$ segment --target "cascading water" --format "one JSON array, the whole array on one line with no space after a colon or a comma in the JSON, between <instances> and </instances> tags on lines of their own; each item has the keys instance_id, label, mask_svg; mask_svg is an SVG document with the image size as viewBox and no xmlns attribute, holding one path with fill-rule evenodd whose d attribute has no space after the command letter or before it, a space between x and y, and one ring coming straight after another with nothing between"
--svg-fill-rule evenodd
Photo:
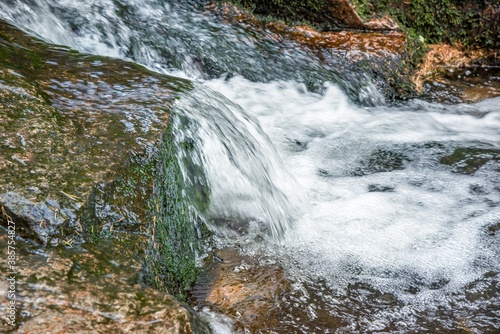
<instances>
[{"instance_id":1,"label":"cascading water","mask_svg":"<svg viewBox=\"0 0 500 334\"><path fill-rule=\"evenodd\" d=\"M190 149L185 150L182 159L188 167L186 168L188 183L193 188L207 187L211 204L207 213L213 224L217 226L220 232L229 224L233 230L239 230L248 233L248 228L252 225L263 226L277 239L283 236L292 221L298 217L302 202L300 196L294 193L298 186L283 164L278 153L267 136L262 130L255 119L243 111L239 106L232 103L223 96L200 86L178 103L176 110L180 117L177 127L180 146L189 142Z\"/></svg>"},{"instance_id":2,"label":"cascading water","mask_svg":"<svg viewBox=\"0 0 500 334\"><path fill-rule=\"evenodd\" d=\"M136 61L154 70L200 80L193 91L177 102L177 139L191 192L210 199L205 215L219 234L221 243L242 242L249 253L270 255L285 268L296 284L296 293L283 301L283 308L290 312L290 322L301 332L334 332L324 321L325 314L340 319L341 332L357 333L380 332L455 331L462 326L478 333L492 333L500 330L499 256L500 182L498 167L500 144L500 99L491 99L477 104L448 106L420 101L412 101L397 107L384 106L380 95L363 75L323 67L319 59L293 46L268 39L260 32L226 24L190 3L154 0L98 0L83 2L64 0L10 0L0 3L0 17L50 42L67 45L81 51ZM268 233L278 237L279 243L254 237ZM294 316L307 303L307 316ZM224 72L233 78L220 77Z\"/></svg>"},{"instance_id":3,"label":"cascading water","mask_svg":"<svg viewBox=\"0 0 500 334\"><path fill-rule=\"evenodd\" d=\"M272 247L277 257L300 278L308 277L318 284L323 281L334 290L331 294L351 306L339 306L337 301L314 302L310 295L323 292L310 287L301 297L315 312L328 307L332 315L342 317L347 311L359 313L345 329L350 332L389 331L413 332L424 329L422 317L440 331L457 328L450 319L456 317L492 332L498 327L498 306L500 302L496 276L500 267L497 260L500 253L497 236L491 233L500 216L498 164L486 164L472 176L453 172L439 160L459 147L479 147L498 150L500 119L500 98L472 105L447 106L416 101L399 108L362 108L352 105L338 88L330 86L323 95L304 92L303 87L292 82L252 83L240 77L228 81L214 80L206 84L239 104L258 119L275 144L309 200L308 211L285 237L284 246ZM385 294L398 301L380 303L377 299ZM260 246L251 251L262 252ZM266 244L265 253L271 249ZM357 283L361 288L353 288Z\"/></svg>"}]
</instances>

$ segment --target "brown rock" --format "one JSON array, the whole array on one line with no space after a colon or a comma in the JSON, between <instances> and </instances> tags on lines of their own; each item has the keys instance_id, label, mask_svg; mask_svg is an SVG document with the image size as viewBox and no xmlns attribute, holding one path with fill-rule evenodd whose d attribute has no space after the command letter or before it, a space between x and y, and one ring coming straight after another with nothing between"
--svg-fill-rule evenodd
<instances>
[{"instance_id":1,"label":"brown rock","mask_svg":"<svg viewBox=\"0 0 500 334\"><path fill-rule=\"evenodd\" d=\"M376 30L382 31L393 30L398 30L400 29L398 25L394 20L387 16L380 18L374 18L365 23L359 15L354 5L353 6L349 0L329 0L329 10L332 17L342 22L349 29Z\"/></svg>"},{"instance_id":2,"label":"brown rock","mask_svg":"<svg viewBox=\"0 0 500 334\"><path fill-rule=\"evenodd\" d=\"M16 320L14 326L10 325L5 312L10 304L8 282L6 278L11 276L7 260L7 233L0 229L0 266L2 274L0 281L0 323L0 332L9 333L135 333L192 333L192 328L188 312L173 297L153 289L143 287L136 283L139 264L134 260L130 249L120 249L114 246L112 250L100 252L95 249L68 250L61 248L48 251L42 248L30 246L18 240L15 249L17 257L15 267Z\"/></svg>"},{"instance_id":3,"label":"brown rock","mask_svg":"<svg viewBox=\"0 0 500 334\"><path fill-rule=\"evenodd\" d=\"M487 98L492 98L500 96L500 83L499 76L500 70L496 67L482 66L488 63L488 59L499 59L499 54L497 50L487 50L483 49L469 50L464 49L458 46L452 46L444 44L438 44L436 45L430 45L428 51L418 69L411 79L419 92L424 92L425 88L431 87L431 97L439 100L444 96L452 101L443 102L477 102Z\"/></svg>"},{"instance_id":4,"label":"brown rock","mask_svg":"<svg viewBox=\"0 0 500 334\"><path fill-rule=\"evenodd\" d=\"M169 108L175 100L175 96L188 85L187 81L158 74L122 60L86 55L38 41L5 22L0 22L0 52L3 56L0 60L0 197L0 201L9 217L16 222L18 234L44 244L69 241L68 235L78 228L80 207L85 206L90 193L96 185L114 182L120 175L127 174L126 167L131 159L141 154L147 156L165 130L169 120ZM0 214L0 224L7 225L6 215Z\"/></svg>"},{"instance_id":5,"label":"brown rock","mask_svg":"<svg viewBox=\"0 0 500 334\"><path fill-rule=\"evenodd\" d=\"M379 19L375 18L363 24L365 28L371 30L399 30L399 26L398 25L393 19L388 16L385 16Z\"/></svg>"},{"instance_id":6,"label":"brown rock","mask_svg":"<svg viewBox=\"0 0 500 334\"><path fill-rule=\"evenodd\" d=\"M223 4L219 6L213 4L206 9L220 13L231 23L237 22L248 26L254 29L266 31L266 37L279 41L293 41L299 46L321 55L322 58L326 50L330 51L335 54L341 54L343 58L352 61L374 57L385 59L392 57L399 57L404 50L406 42L406 35L399 31L397 24L388 17L373 20L367 23L371 28L367 30L390 30L389 32L373 31L352 31L320 32L308 26L290 26L280 22L269 22L265 23L229 4ZM351 27L358 29L365 29L365 25L353 7L346 1L332 1L331 11L339 11L347 18Z\"/></svg>"},{"instance_id":7,"label":"brown rock","mask_svg":"<svg viewBox=\"0 0 500 334\"><path fill-rule=\"evenodd\" d=\"M238 331L249 331L254 332L267 328L275 328L279 326L280 311L279 304L280 297L290 289L290 283L287 279L282 268L274 264L260 264L257 259L246 256L239 255L237 251L228 249L217 251L217 257L223 260L213 267L209 274L213 278L209 284L211 289L204 303L235 320L234 329Z\"/></svg>"},{"instance_id":8,"label":"brown rock","mask_svg":"<svg viewBox=\"0 0 500 334\"><path fill-rule=\"evenodd\" d=\"M344 23L348 28L357 29L363 29L364 25L363 21L358 14L354 6L350 2L349 0L329 0L329 9L332 16L337 19Z\"/></svg>"}]
</instances>

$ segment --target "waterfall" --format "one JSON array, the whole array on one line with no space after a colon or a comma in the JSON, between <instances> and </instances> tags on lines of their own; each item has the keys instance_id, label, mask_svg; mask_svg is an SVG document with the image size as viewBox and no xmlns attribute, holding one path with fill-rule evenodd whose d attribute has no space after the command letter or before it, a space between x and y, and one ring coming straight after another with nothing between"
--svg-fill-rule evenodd
<instances>
[{"instance_id":1,"label":"waterfall","mask_svg":"<svg viewBox=\"0 0 500 334\"><path fill-rule=\"evenodd\" d=\"M494 332L499 330L500 293L498 287L500 245L498 241L500 209L500 98L487 99L480 103L450 105L414 100L389 107L366 73L351 72L339 58L337 65L325 65L319 56L300 48L296 44L270 38L264 31L252 30L243 25L227 23L204 7L204 2L163 0L5 0L0 3L0 18L50 43L65 45L85 53L114 57L141 64L154 71L191 79L194 88L175 102L172 116L179 161L186 185L183 195L190 197L214 233L219 246L237 247L251 255L266 255L285 269L300 296L281 305L292 314L306 304L313 310L308 321L315 323L314 311L348 323L345 332L362 333L381 331L407 333L440 329L452 331L464 321L477 332ZM292 319L292 323L305 332L301 320ZM324 331L327 325L318 320L316 325Z\"/></svg>"},{"instance_id":2,"label":"waterfall","mask_svg":"<svg viewBox=\"0 0 500 334\"><path fill-rule=\"evenodd\" d=\"M182 153L181 160L185 165L186 178L193 192L198 191L198 198L203 196L201 192L205 191L205 201L210 201L206 216L219 231L248 233L252 225L257 227L258 232L267 232L279 240L299 216L305 204L300 187L283 163L280 155L265 132L261 128L257 120L222 95L208 88L198 85L193 92L177 102L175 110L178 116L176 124L178 143Z\"/></svg>"}]
</instances>

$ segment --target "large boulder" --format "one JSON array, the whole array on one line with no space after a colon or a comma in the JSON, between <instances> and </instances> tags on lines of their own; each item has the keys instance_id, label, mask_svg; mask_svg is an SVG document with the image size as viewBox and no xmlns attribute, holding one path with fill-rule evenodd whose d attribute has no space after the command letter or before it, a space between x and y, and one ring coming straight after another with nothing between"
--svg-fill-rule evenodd
<instances>
[{"instance_id":1,"label":"large boulder","mask_svg":"<svg viewBox=\"0 0 500 334\"><path fill-rule=\"evenodd\" d=\"M66 247L95 244L101 250L107 242L113 244L107 249L113 257L123 248L127 240L137 240L139 251L134 253L134 259L140 264L133 267L136 274L141 273L141 283L183 298L197 274L195 258L199 240L186 197L182 196L183 180L176 154L170 111L175 100L191 89L191 81L158 74L133 63L104 57L86 55L64 47L48 44L34 38L6 23L0 21L0 224L9 229L15 228L16 235L46 247ZM91 298L86 287L79 286L83 294L82 299ZM37 288L26 283L26 291L34 292ZM54 317L55 313L46 307L47 317ZM120 303L126 303L126 297L117 297ZM103 300L107 290L94 301ZM132 311L124 311L124 317Z\"/></svg>"},{"instance_id":2,"label":"large boulder","mask_svg":"<svg viewBox=\"0 0 500 334\"><path fill-rule=\"evenodd\" d=\"M111 183L121 174L126 174L129 159L137 155L149 155L167 126L169 108L180 91L186 90L190 84L186 81L153 73L134 64L114 59L79 54L71 50L46 44L29 37L6 23L0 22L0 51L2 55L0 63L0 165L0 193L2 204L12 219L18 220L19 233L46 244L51 239L65 239L64 234L60 229L62 225L74 230L79 228L78 214L95 185Z\"/></svg>"},{"instance_id":3,"label":"large boulder","mask_svg":"<svg viewBox=\"0 0 500 334\"><path fill-rule=\"evenodd\" d=\"M102 333L106 332L123 333L192 333L194 329L202 332L206 330L201 323L193 325L191 311L183 307L170 295L138 284L137 272L141 264L134 259L137 245L131 240L128 248L114 245L112 249L90 246L85 249L58 248L49 250L17 240L16 248L15 274L9 274L7 247L0 247L0 266L2 274L0 282L0 309L4 310L0 318L2 333ZM7 245L9 239L5 231L0 230L0 244ZM12 318L10 309L15 311ZM15 283L8 279L15 278Z\"/></svg>"}]
</instances>

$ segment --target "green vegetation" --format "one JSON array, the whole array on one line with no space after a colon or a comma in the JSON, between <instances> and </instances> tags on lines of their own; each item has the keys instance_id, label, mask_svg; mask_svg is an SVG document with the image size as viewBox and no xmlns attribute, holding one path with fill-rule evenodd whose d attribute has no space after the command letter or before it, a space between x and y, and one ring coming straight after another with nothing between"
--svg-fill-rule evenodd
<instances>
[{"instance_id":1,"label":"green vegetation","mask_svg":"<svg viewBox=\"0 0 500 334\"><path fill-rule=\"evenodd\" d=\"M126 166L115 181L108 184L95 187L85 207L85 211L82 217L85 239L100 245L113 241L119 244L131 236L138 234L147 236L149 240L146 244L146 254L143 265L142 276L145 284L167 292L182 300L186 300L189 289L197 278L196 253L201 250L201 244L210 234L203 221L198 218L191 201L203 210L208 205L209 193L204 193L205 197L199 198L196 192L193 197L185 193L187 189L177 159L173 133L170 125L151 154L147 156L137 154L131 157Z\"/></svg>"},{"instance_id":2,"label":"green vegetation","mask_svg":"<svg viewBox=\"0 0 500 334\"><path fill-rule=\"evenodd\" d=\"M458 0L411 0L407 1L393 0L349 0L355 7L361 18L367 20L373 17L379 17L387 14L397 21L403 29L408 31L417 36L423 36L426 43L459 43L465 46L495 48L500 48L500 6L497 1L487 0L468 1ZM251 11L255 14L273 17L289 23L298 22L307 22L321 30L333 30L343 28L341 19L328 13L329 2L325 0L294 0L290 1L278 0L265 1L261 0L232 0L230 1Z\"/></svg>"},{"instance_id":3,"label":"green vegetation","mask_svg":"<svg viewBox=\"0 0 500 334\"><path fill-rule=\"evenodd\" d=\"M498 22L500 18L500 6L493 1L485 0L481 1L445 0L413 0L404 2L397 0L352 0L361 16L366 19L371 17L387 14L397 21L401 26L416 35L423 36L426 43L445 43L454 44L459 43L465 46L474 47L500 48L500 26Z\"/></svg>"},{"instance_id":4,"label":"green vegetation","mask_svg":"<svg viewBox=\"0 0 500 334\"><path fill-rule=\"evenodd\" d=\"M196 216L183 193L184 183L175 152L175 148L171 125L161 140L158 152L158 156L152 192L149 202L150 218L153 224L150 233L151 241L143 272L145 282L161 290L165 290L182 300L187 299L187 292L196 279L198 273L195 256L200 244L194 223Z\"/></svg>"},{"instance_id":5,"label":"green vegetation","mask_svg":"<svg viewBox=\"0 0 500 334\"><path fill-rule=\"evenodd\" d=\"M351 3L355 6L356 10L360 17L364 20L370 17L373 11L373 7L370 3L371 0L351 0Z\"/></svg>"}]
</instances>

